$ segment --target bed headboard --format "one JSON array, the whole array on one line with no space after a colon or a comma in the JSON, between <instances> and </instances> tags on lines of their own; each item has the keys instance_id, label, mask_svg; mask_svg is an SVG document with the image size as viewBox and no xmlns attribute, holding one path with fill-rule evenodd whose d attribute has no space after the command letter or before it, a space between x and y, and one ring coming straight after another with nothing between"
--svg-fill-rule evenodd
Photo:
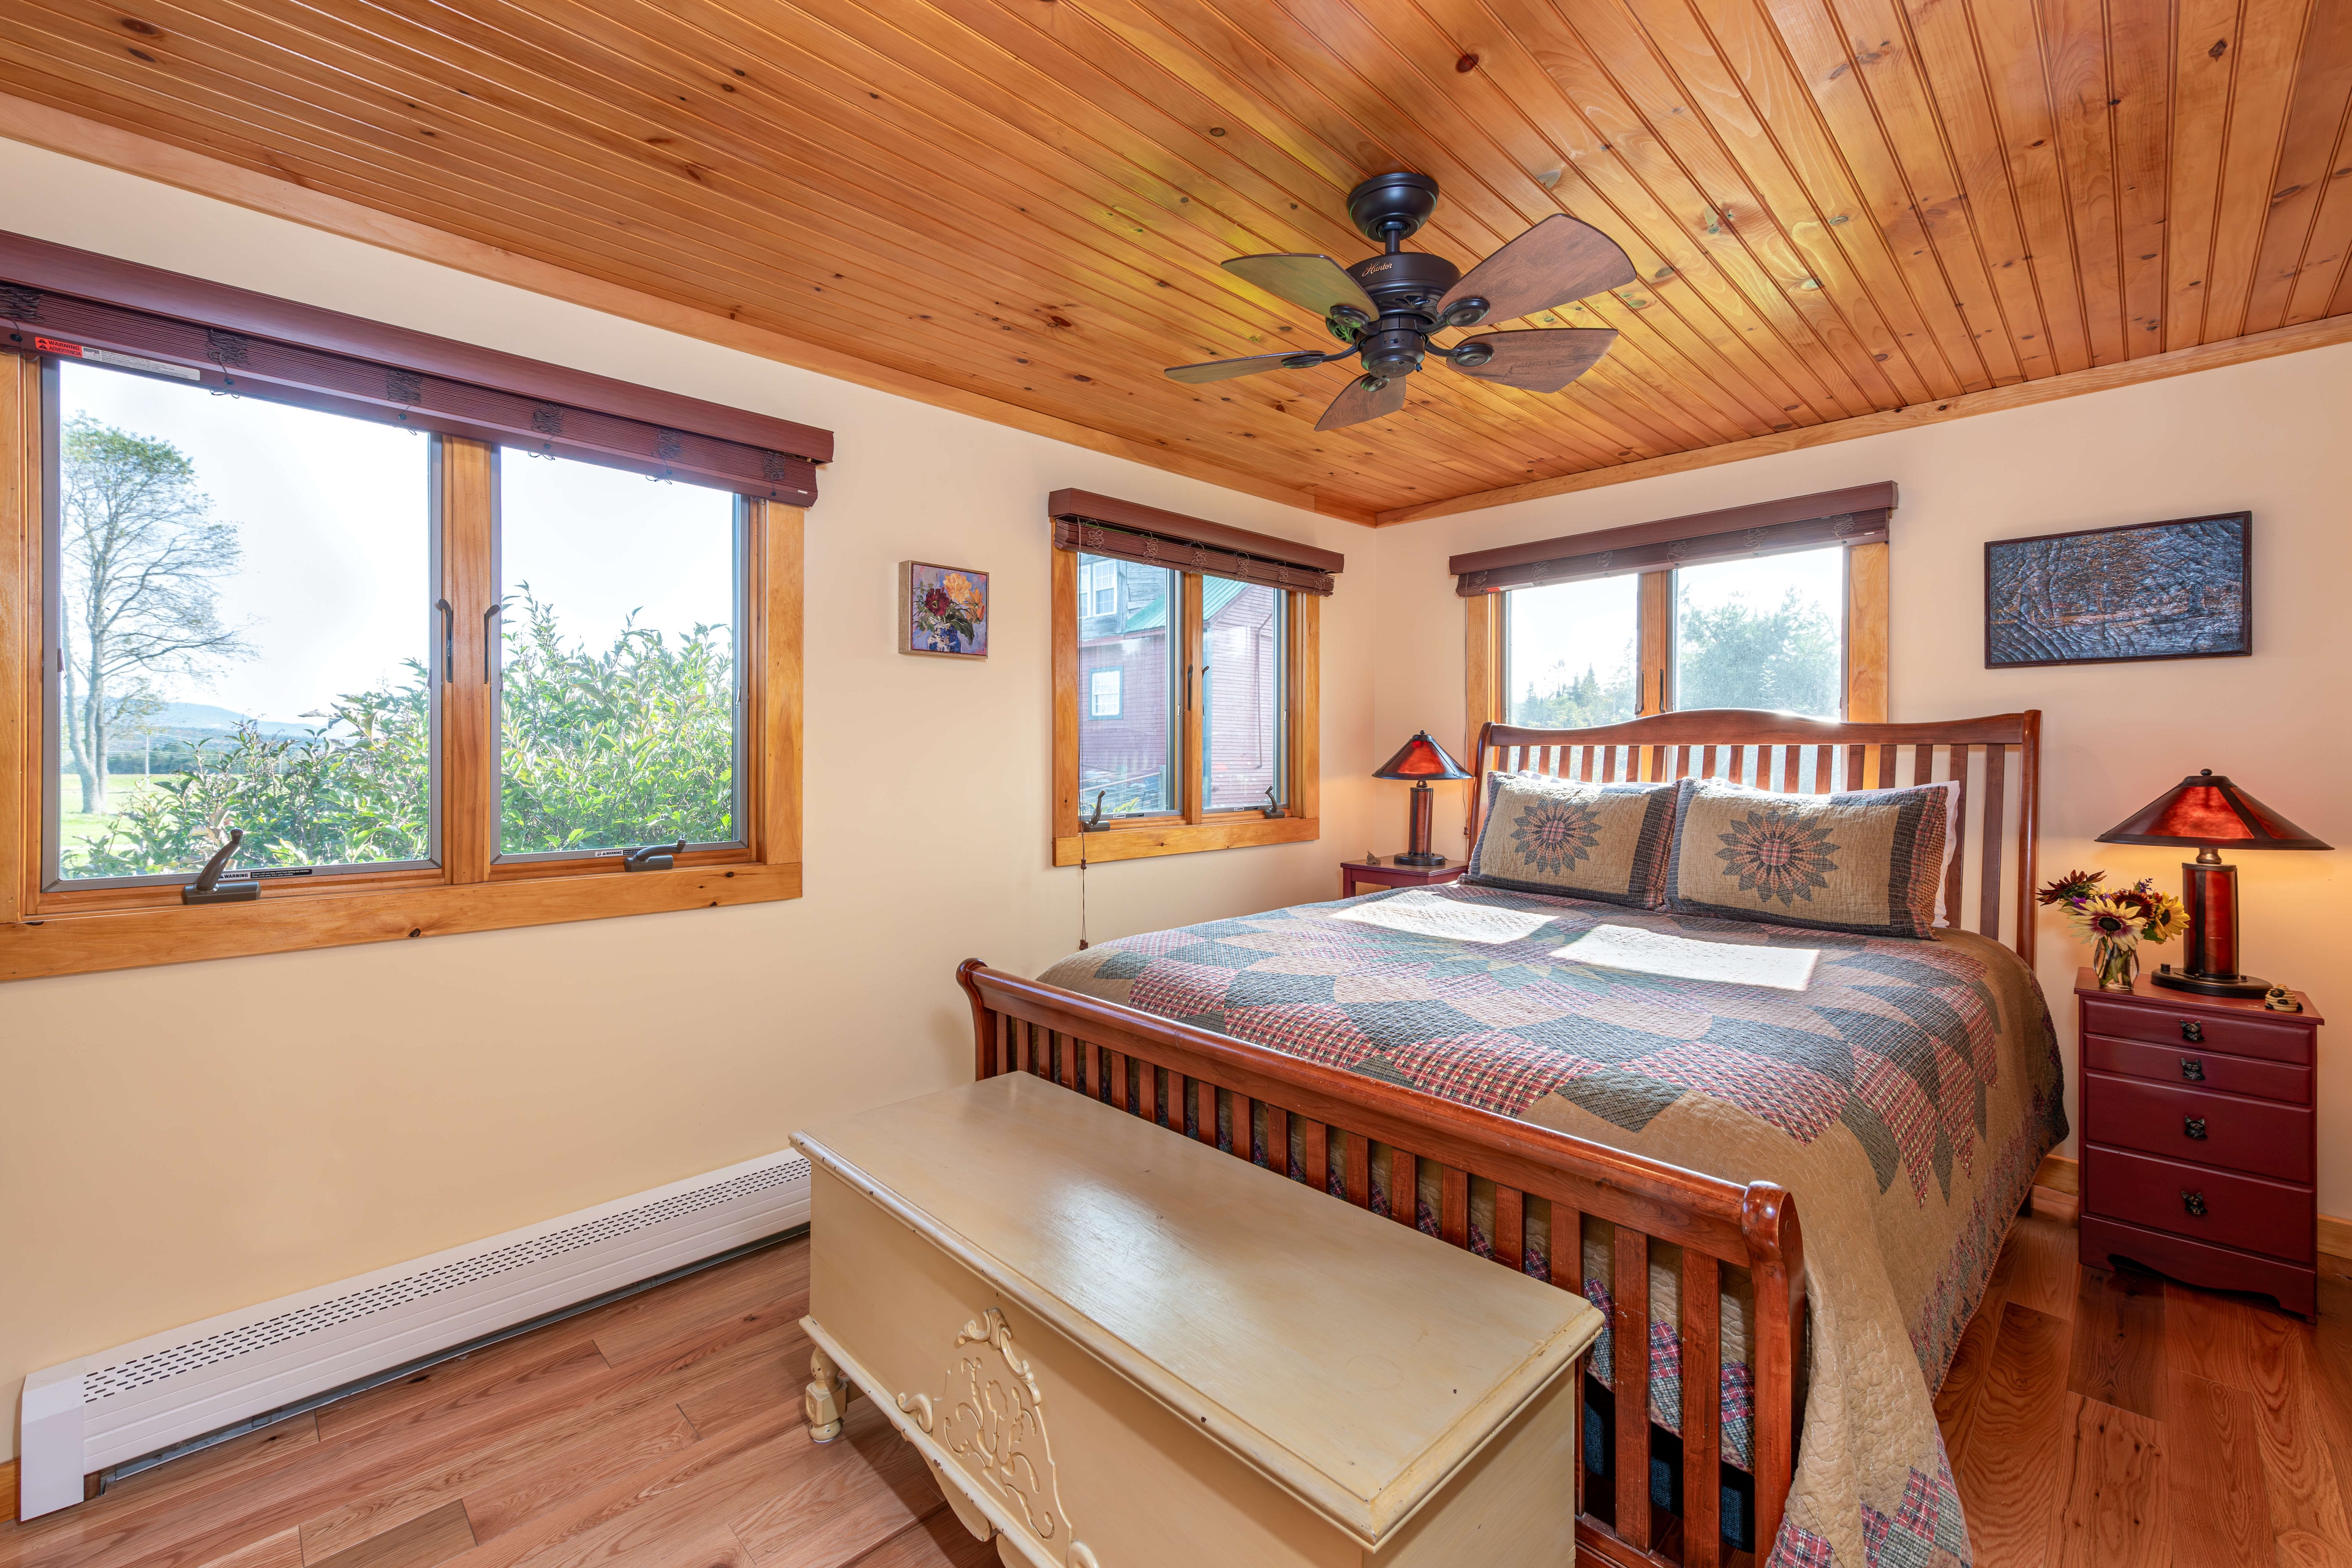
<instances>
[{"instance_id":1,"label":"bed headboard","mask_svg":"<svg viewBox=\"0 0 2352 1568\"><path fill-rule=\"evenodd\" d=\"M1960 786L1953 849L1963 872L1946 885L1946 921L2008 943L2030 965L2033 963L2040 711L2032 710L1973 719L1916 723L1851 723L1748 710L1696 710L1581 729L1534 729L1487 722L1481 730L1472 763L1475 780L1467 831L1475 847L1488 773L1530 772L1601 783L1716 778L1782 793L1831 794L1956 779Z\"/></svg>"}]
</instances>

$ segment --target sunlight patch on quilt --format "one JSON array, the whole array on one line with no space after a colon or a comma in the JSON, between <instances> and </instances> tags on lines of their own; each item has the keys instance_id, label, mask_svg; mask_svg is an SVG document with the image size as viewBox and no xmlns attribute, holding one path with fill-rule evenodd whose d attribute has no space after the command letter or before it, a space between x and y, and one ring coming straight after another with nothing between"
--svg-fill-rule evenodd
<instances>
[{"instance_id":1,"label":"sunlight patch on quilt","mask_svg":"<svg viewBox=\"0 0 2352 1568\"><path fill-rule=\"evenodd\" d=\"M1701 942L1654 931L1603 923L1549 955L1597 967L1646 973L1669 978L1798 991L1808 989L1819 955L1818 950Z\"/></svg>"},{"instance_id":2,"label":"sunlight patch on quilt","mask_svg":"<svg viewBox=\"0 0 2352 1568\"><path fill-rule=\"evenodd\" d=\"M1465 903L1445 898L1431 889L1412 889L1329 915L1331 920L1355 922L1414 934L1487 945L1521 941L1557 918L1554 913Z\"/></svg>"}]
</instances>

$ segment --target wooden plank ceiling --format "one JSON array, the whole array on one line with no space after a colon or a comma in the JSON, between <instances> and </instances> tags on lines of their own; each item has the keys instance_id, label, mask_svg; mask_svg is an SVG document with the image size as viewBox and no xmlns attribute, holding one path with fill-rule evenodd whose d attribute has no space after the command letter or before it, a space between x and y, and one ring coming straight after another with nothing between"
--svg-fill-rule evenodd
<instances>
[{"instance_id":1,"label":"wooden plank ceiling","mask_svg":"<svg viewBox=\"0 0 2352 1568\"><path fill-rule=\"evenodd\" d=\"M1257 488L1291 487L1339 516L1370 514L2072 372L2351 312L2352 0L8 0L0 8L0 89L534 258L1107 434ZM1192 388L1161 376L1165 365L1328 343L1318 320L1231 278L1217 264L1237 253L1322 250L1350 263L1374 249L1346 221L1343 195L1363 175L1402 166L1434 174L1445 199L1416 243L1467 267L1555 210L1594 223L1626 246L1644 281L1559 310L1557 323L1617 327L1618 347L1565 395L1539 397L1428 369L1402 415L1325 437L1312 426L1346 380L1343 365Z\"/></svg>"}]
</instances>

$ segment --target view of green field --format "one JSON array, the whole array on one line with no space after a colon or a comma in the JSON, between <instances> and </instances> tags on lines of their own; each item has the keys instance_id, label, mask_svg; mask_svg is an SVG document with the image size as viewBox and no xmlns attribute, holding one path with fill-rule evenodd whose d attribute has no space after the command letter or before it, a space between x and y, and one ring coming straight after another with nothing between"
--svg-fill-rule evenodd
<instances>
[{"instance_id":1,"label":"view of green field","mask_svg":"<svg viewBox=\"0 0 2352 1568\"><path fill-rule=\"evenodd\" d=\"M153 775L115 774L109 776L109 812L88 815L78 810L81 796L79 779L70 773L61 776L58 787L60 847L87 844L100 837L117 812L148 788L180 780L180 773L157 773Z\"/></svg>"}]
</instances>

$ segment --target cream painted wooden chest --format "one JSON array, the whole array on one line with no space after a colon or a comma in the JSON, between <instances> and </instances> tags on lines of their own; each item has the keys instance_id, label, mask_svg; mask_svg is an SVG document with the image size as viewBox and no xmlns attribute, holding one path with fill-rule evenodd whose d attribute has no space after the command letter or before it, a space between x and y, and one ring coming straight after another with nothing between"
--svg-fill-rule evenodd
<instances>
[{"instance_id":1,"label":"cream painted wooden chest","mask_svg":"<svg viewBox=\"0 0 2352 1568\"><path fill-rule=\"evenodd\" d=\"M1585 1301L1062 1089L1014 1073L821 1125L793 1139L814 1163L810 1331L819 1348L810 1397L813 1422L836 1417L839 1377L872 1398L931 1465L959 1517L1015 1568L1562 1568L1574 1561L1580 1365L1601 1322Z\"/></svg>"}]
</instances>

